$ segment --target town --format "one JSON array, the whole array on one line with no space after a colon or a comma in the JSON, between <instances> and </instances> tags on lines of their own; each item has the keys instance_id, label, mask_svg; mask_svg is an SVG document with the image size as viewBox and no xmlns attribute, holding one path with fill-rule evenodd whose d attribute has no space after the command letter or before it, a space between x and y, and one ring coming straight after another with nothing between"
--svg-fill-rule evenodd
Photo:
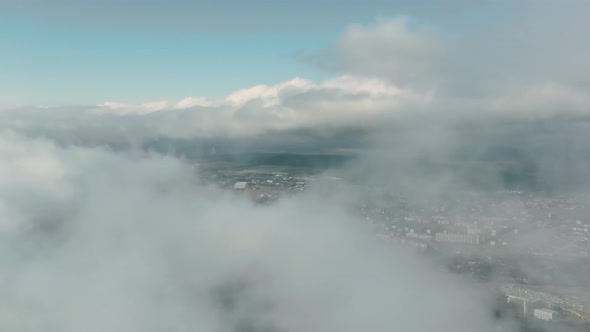
<instances>
[{"instance_id":1,"label":"town","mask_svg":"<svg viewBox=\"0 0 590 332\"><path fill-rule=\"evenodd\" d=\"M285 196L297 194L322 179L329 179L356 193L356 200L350 211L372 227L378 240L407 248L429 256L441 258L452 272L472 275L482 282L488 283L499 295L501 304L515 317L532 326L546 324L550 327L565 324L587 328L590 323L590 285L585 278L590 272L590 195L583 193L565 193L553 194L508 190L490 193L472 192L454 192L427 203L410 198L402 192L393 192L387 188L371 188L354 185L336 177L258 169L218 169L202 172L202 178L222 188L247 195L257 204L271 203Z\"/></svg>"}]
</instances>

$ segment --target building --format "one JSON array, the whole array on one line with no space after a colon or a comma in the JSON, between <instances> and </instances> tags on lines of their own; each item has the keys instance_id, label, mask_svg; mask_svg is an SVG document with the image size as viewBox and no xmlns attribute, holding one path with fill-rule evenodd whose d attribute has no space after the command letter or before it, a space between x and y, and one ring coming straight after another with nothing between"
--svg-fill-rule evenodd
<instances>
[{"instance_id":1,"label":"building","mask_svg":"<svg viewBox=\"0 0 590 332\"><path fill-rule=\"evenodd\" d=\"M432 241L432 237L431 235L415 233L412 231L411 231L405 235L407 236L405 237L421 240L426 242L430 242Z\"/></svg>"},{"instance_id":2,"label":"building","mask_svg":"<svg viewBox=\"0 0 590 332\"><path fill-rule=\"evenodd\" d=\"M439 232L435 234L435 240L438 242L454 243L461 244L475 244L475 245L479 244L479 234L473 234L451 233Z\"/></svg>"},{"instance_id":3,"label":"building","mask_svg":"<svg viewBox=\"0 0 590 332\"><path fill-rule=\"evenodd\" d=\"M551 320L555 319L557 315L557 312L553 310L542 308L540 309L535 309L533 313L534 314L534 318L548 321Z\"/></svg>"},{"instance_id":4,"label":"building","mask_svg":"<svg viewBox=\"0 0 590 332\"><path fill-rule=\"evenodd\" d=\"M233 189L242 190L246 189L247 185L247 182L236 182L233 188Z\"/></svg>"},{"instance_id":5,"label":"building","mask_svg":"<svg viewBox=\"0 0 590 332\"><path fill-rule=\"evenodd\" d=\"M518 316L523 317L527 317L528 313L528 302L527 300L523 298L510 295L508 295L507 300L507 301L510 305L514 313Z\"/></svg>"}]
</instances>

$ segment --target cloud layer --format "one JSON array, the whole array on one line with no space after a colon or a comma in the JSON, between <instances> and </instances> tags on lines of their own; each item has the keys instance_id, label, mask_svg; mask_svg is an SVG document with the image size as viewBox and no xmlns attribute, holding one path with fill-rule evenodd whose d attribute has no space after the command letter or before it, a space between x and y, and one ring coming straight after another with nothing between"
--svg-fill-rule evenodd
<instances>
[{"instance_id":1,"label":"cloud layer","mask_svg":"<svg viewBox=\"0 0 590 332\"><path fill-rule=\"evenodd\" d=\"M0 114L0 126L4 129L40 133L47 135L77 130L73 137L81 133L100 137L126 137L130 139L159 136L174 138L250 137L272 133L297 130L356 129L373 131L390 130L402 119L415 116L424 121L484 122L489 120L530 121L568 117L587 118L590 111L590 68L585 60L590 54L585 32L589 28L585 15L589 5L581 1L556 4L534 1L521 1L516 12L507 13L506 17L485 23L451 28L436 21L428 22L409 16L380 18L368 24L352 24L331 44L319 50L306 50L298 59L332 74L334 78L321 82L296 78L274 85L258 85L234 92L219 100L190 96L178 101L157 100L136 104L110 100L98 105L59 106L47 108L31 107L3 110Z\"/></svg>"},{"instance_id":2,"label":"cloud layer","mask_svg":"<svg viewBox=\"0 0 590 332\"><path fill-rule=\"evenodd\" d=\"M84 128L89 131L113 131L120 127L131 135L148 134L179 138L197 138L221 136L232 137L252 136L268 132L321 127L340 128L350 126L373 127L381 120L407 107L417 107L429 102L430 96L406 89L402 89L377 79L345 76L319 83L297 78L273 86L261 85L234 92L222 100L212 101L202 98L187 98L175 103L163 101L153 102L137 105L107 102L97 106L83 106L48 108L28 108L3 111L0 116L4 128L55 131L65 127Z\"/></svg>"},{"instance_id":3,"label":"cloud layer","mask_svg":"<svg viewBox=\"0 0 590 332\"><path fill-rule=\"evenodd\" d=\"M0 141L0 184L2 254L0 314L0 328L13 331L95 331L114 330L137 331L300 331L304 330L343 331L402 329L409 330L488 331L492 326L492 316L484 294L439 268L430 266L419 257L395 247L384 247L375 243L370 232L331 201L323 200L314 194L267 208L255 208L242 198L220 193L215 189L195 185L195 169L175 159L158 156L118 154L103 149L63 148L44 140L31 140L16 136L1 136Z\"/></svg>"},{"instance_id":4,"label":"cloud layer","mask_svg":"<svg viewBox=\"0 0 590 332\"><path fill-rule=\"evenodd\" d=\"M420 207L464 189L463 178L455 174L457 155L488 161L488 152L518 150L523 165L533 165L544 181L577 183L587 178L588 123L582 121L590 115L587 65L561 49L587 51L575 38L563 43L549 27L531 31L550 17L531 6L530 15L517 27L529 29L502 39L503 31L457 39L434 27L415 26L409 18L382 19L372 25L351 25L333 45L305 59L335 74L336 78L317 83L299 77L276 85L260 85L237 91L218 101L194 96L178 101L155 101L138 104L107 101L99 105L11 109L0 111L0 258L0 329L14 331L189 331L357 331L361 330L486 331L494 328L488 301L489 293L398 247L385 247L375 242L371 233L343 208L343 198L321 188L261 210L244 199L197 184L198 169L177 159L130 149L117 153L105 148L86 148L83 143L139 143L151 139L225 139L239 143L258 137L276 147L282 134L293 133L294 141L305 135L317 145L328 136L354 132L369 133L380 148L347 171L370 179L366 183L405 189L410 201ZM497 169L487 172L477 163L477 180L500 184ZM440 173L425 175L417 164L442 165ZM546 40L555 43L549 55L533 56ZM581 17L573 15L565 30L574 33ZM500 40L509 44L498 49Z\"/></svg>"},{"instance_id":5,"label":"cloud layer","mask_svg":"<svg viewBox=\"0 0 590 332\"><path fill-rule=\"evenodd\" d=\"M187 98L177 102L158 101L141 104L128 104L108 102L95 106L79 106L43 108L35 107L4 110L0 114L1 129L36 135L83 137L98 137L106 140L119 139L134 141L157 137L190 139L227 138L235 139L259 136L264 134L302 130L328 131L355 129L375 132L387 131L409 121L434 122L454 124L505 121L525 122L561 118L587 118L590 114L590 95L578 88L556 83L547 83L528 86L505 93L479 96L453 96L436 89L400 87L385 79L342 76L338 78L318 83L298 78L272 86L261 85L234 92L224 99L215 101L202 98Z\"/></svg>"}]
</instances>

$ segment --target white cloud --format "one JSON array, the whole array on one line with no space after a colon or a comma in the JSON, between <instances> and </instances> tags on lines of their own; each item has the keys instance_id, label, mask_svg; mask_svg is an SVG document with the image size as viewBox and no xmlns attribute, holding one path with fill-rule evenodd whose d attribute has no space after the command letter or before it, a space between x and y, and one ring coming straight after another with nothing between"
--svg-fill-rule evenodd
<instances>
[{"instance_id":1,"label":"white cloud","mask_svg":"<svg viewBox=\"0 0 590 332\"><path fill-rule=\"evenodd\" d=\"M205 98L201 97L188 97L184 99L183 99L174 105L175 110L176 109L183 109L198 106L204 107L212 105L210 104L212 103Z\"/></svg>"},{"instance_id":2,"label":"white cloud","mask_svg":"<svg viewBox=\"0 0 590 332\"><path fill-rule=\"evenodd\" d=\"M0 135L0 207L10 207L11 213L1 215L14 226L0 229L2 256L0 299L0 329L15 331L103 331L107 330L144 331L236 331L246 327L279 331L344 331L401 329L406 330L491 331L491 316L483 293L441 269L431 266L412 253L376 245L370 232L340 208L337 200L328 201L313 193L296 199L288 199L273 207L255 208L243 199L224 195L214 189L196 186L194 168L170 157L115 154L103 149L62 148L47 141Z\"/></svg>"},{"instance_id":3,"label":"white cloud","mask_svg":"<svg viewBox=\"0 0 590 332\"><path fill-rule=\"evenodd\" d=\"M585 117L590 115L590 99L588 92L574 85L567 85L557 82L539 83L488 91L484 94L460 95L449 93L447 89L402 86L396 85L385 79L345 75L318 83L298 78L274 85L260 85L237 91L219 100L189 97L179 101L161 101L138 104L128 104L108 102L95 106L60 108L38 108L7 110L0 112L0 123L4 129L32 132L38 131L51 135L79 135L74 132L101 137L125 137L133 140L148 137L164 136L174 138L249 137L271 132L303 129L352 128L367 130L380 130L409 117L415 117L437 121L485 121L498 118L524 120L562 116Z\"/></svg>"},{"instance_id":4,"label":"white cloud","mask_svg":"<svg viewBox=\"0 0 590 332\"><path fill-rule=\"evenodd\" d=\"M566 79L546 80L534 78L490 84L490 89L474 89L475 93L456 92L457 80L480 86L483 81L466 79L492 72L489 68L506 68L504 63L496 64L450 78L449 48L436 39L436 31L411 28L408 19L380 20L375 26L353 26L317 61L336 60L330 69L346 74L320 83L298 78L275 85L260 85L237 91L218 101L192 96L179 101L160 101L137 104L106 102L97 106L3 110L0 115L0 249L3 266L0 273L0 330L31 331L180 331L191 329L214 332L233 331L247 323L273 331L315 331L402 330L485 331L493 326L483 294L410 253L376 245L370 233L343 209L342 201L313 191L297 199L287 199L267 209L257 209L241 198L229 197L213 188L197 186L194 168L171 157L117 154L105 149L64 148L45 140L33 140L3 133L6 129L33 136L93 136L99 144L118 136L130 141L142 136L243 138L268 132L312 128L381 128L393 133L389 125L409 114L425 115L426 122L443 121L442 126L408 126L397 136L385 136L379 156L391 162L371 161L366 173L381 185L397 176L415 191L414 203L432 204L431 198L451 196L444 177L434 179L413 175L414 161L426 157L445 162L454 156L456 141L468 141L473 135L460 136L444 124L447 116L484 122L498 116L524 119L565 114L589 116L590 103L586 90ZM457 64L476 56L456 57ZM441 78L453 88L437 84ZM587 141L579 134L580 147Z\"/></svg>"},{"instance_id":5,"label":"white cloud","mask_svg":"<svg viewBox=\"0 0 590 332\"><path fill-rule=\"evenodd\" d=\"M39 129L45 132L67 131L72 128L89 133L105 131L102 135L145 136L165 136L178 138L233 137L253 136L270 132L304 129L341 128L374 129L387 126L401 117L416 115L421 118L442 121L445 117L460 121L483 121L499 117L523 120L564 116L590 116L589 76L586 63L577 58L576 49L585 55L588 48L579 40L585 23L575 14L562 27L572 38L559 39L560 34L545 23L554 19L528 2L532 9L522 22L511 22L512 35L501 29L450 37L435 28L421 25L405 17L379 20L370 25L351 25L333 45L307 59L323 68L341 75L319 83L297 77L275 85L258 85L236 91L217 101L201 97L188 97L179 101L157 101L138 104L131 104L109 101L97 106L42 108L0 111L0 125L5 128L32 131ZM570 7L555 12L560 18L573 13ZM541 48L548 51L536 55Z\"/></svg>"},{"instance_id":6,"label":"white cloud","mask_svg":"<svg viewBox=\"0 0 590 332\"><path fill-rule=\"evenodd\" d=\"M581 91L575 87L561 85L554 83L548 83L527 87L515 93L517 94L509 94L504 96L500 96L491 103L490 108L494 110L512 110L516 112L525 112L532 113L531 110L536 110L536 113L530 114L543 116L551 115L555 116L558 115L579 114L586 115L590 114L590 95L585 91Z\"/></svg>"},{"instance_id":7,"label":"white cloud","mask_svg":"<svg viewBox=\"0 0 590 332\"><path fill-rule=\"evenodd\" d=\"M154 102L150 102L138 105L130 104L126 104L114 102L105 102L99 105L95 112L101 114L113 114L118 115L137 114L142 115L164 110L171 108L171 105L166 101L158 101Z\"/></svg>"},{"instance_id":8,"label":"white cloud","mask_svg":"<svg viewBox=\"0 0 590 332\"><path fill-rule=\"evenodd\" d=\"M444 44L435 28L426 27L410 28L410 20L406 16L396 18L379 20L373 25L366 26L357 24L351 25L331 47L309 57L308 60L322 68L341 73L361 75L374 75L390 79L394 82L406 84L420 83L434 79L436 74L438 60L444 52Z\"/></svg>"},{"instance_id":9,"label":"white cloud","mask_svg":"<svg viewBox=\"0 0 590 332\"><path fill-rule=\"evenodd\" d=\"M522 15L514 19L507 19L504 26L496 26L470 30L444 30L435 26L429 26L405 17L378 20L372 25L350 25L334 44L324 50L305 56L304 60L330 72L366 77L376 77L395 86L432 96L432 100L421 111L439 116L443 114L473 120L473 113L482 118L514 116L520 119L533 118L544 118L561 115L590 116L590 96L588 89L590 74L587 62L583 60L590 50L584 40L584 33L590 26L582 14L587 5L577 2L565 5L557 5L527 1L522 4ZM562 22L557 27L554 22Z\"/></svg>"},{"instance_id":10,"label":"white cloud","mask_svg":"<svg viewBox=\"0 0 590 332\"><path fill-rule=\"evenodd\" d=\"M261 85L237 91L220 100L209 100L202 98L186 98L178 102L160 101L141 104L126 104L114 102L108 102L92 107L75 107L67 109L34 109L5 111L0 114L0 120L6 128L54 129L65 125L71 127L83 127L89 130L113 130L119 128L128 132L175 137L207 137L228 135L233 137L254 135L277 130L290 130L328 126L337 128L353 125L371 126L383 119L406 109L429 103L432 97L430 92L425 93L397 87L380 79L349 76L343 76L318 83L298 78L271 86Z\"/></svg>"},{"instance_id":11,"label":"white cloud","mask_svg":"<svg viewBox=\"0 0 590 332\"><path fill-rule=\"evenodd\" d=\"M296 78L290 80L273 86L263 85L259 85L249 88L237 91L226 97L224 101L229 103L232 107L240 107L251 101L256 101L261 102L264 107L269 107L278 106L280 103L280 95L284 90L295 89L302 91L318 86L313 82L296 77Z\"/></svg>"}]
</instances>

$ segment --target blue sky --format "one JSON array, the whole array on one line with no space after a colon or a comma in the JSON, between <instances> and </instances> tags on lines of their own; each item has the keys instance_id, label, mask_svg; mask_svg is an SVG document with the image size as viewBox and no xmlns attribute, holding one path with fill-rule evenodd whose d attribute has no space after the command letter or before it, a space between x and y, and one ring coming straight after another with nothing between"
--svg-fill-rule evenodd
<instances>
[{"instance_id":1,"label":"blue sky","mask_svg":"<svg viewBox=\"0 0 590 332\"><path fill-rule=\"evenodd\" d=\"M495 24L514 10L506 11L506 5L490 2L474 6L462 1L290 1L139 1L130 0L76 1L48 1L17 0L0 2L0 106L95 104L111 100L134 103L157 100L177 100L189 96L221 97L235 90L258 84L274 84L297 76L319 81L334 75L299 61L293 55L299 52L311 52L330 46L351 23L368 24L377 18L407 15L424 24L430 24L452 33L461 33Z\"/></svg>"}]
</instances>

